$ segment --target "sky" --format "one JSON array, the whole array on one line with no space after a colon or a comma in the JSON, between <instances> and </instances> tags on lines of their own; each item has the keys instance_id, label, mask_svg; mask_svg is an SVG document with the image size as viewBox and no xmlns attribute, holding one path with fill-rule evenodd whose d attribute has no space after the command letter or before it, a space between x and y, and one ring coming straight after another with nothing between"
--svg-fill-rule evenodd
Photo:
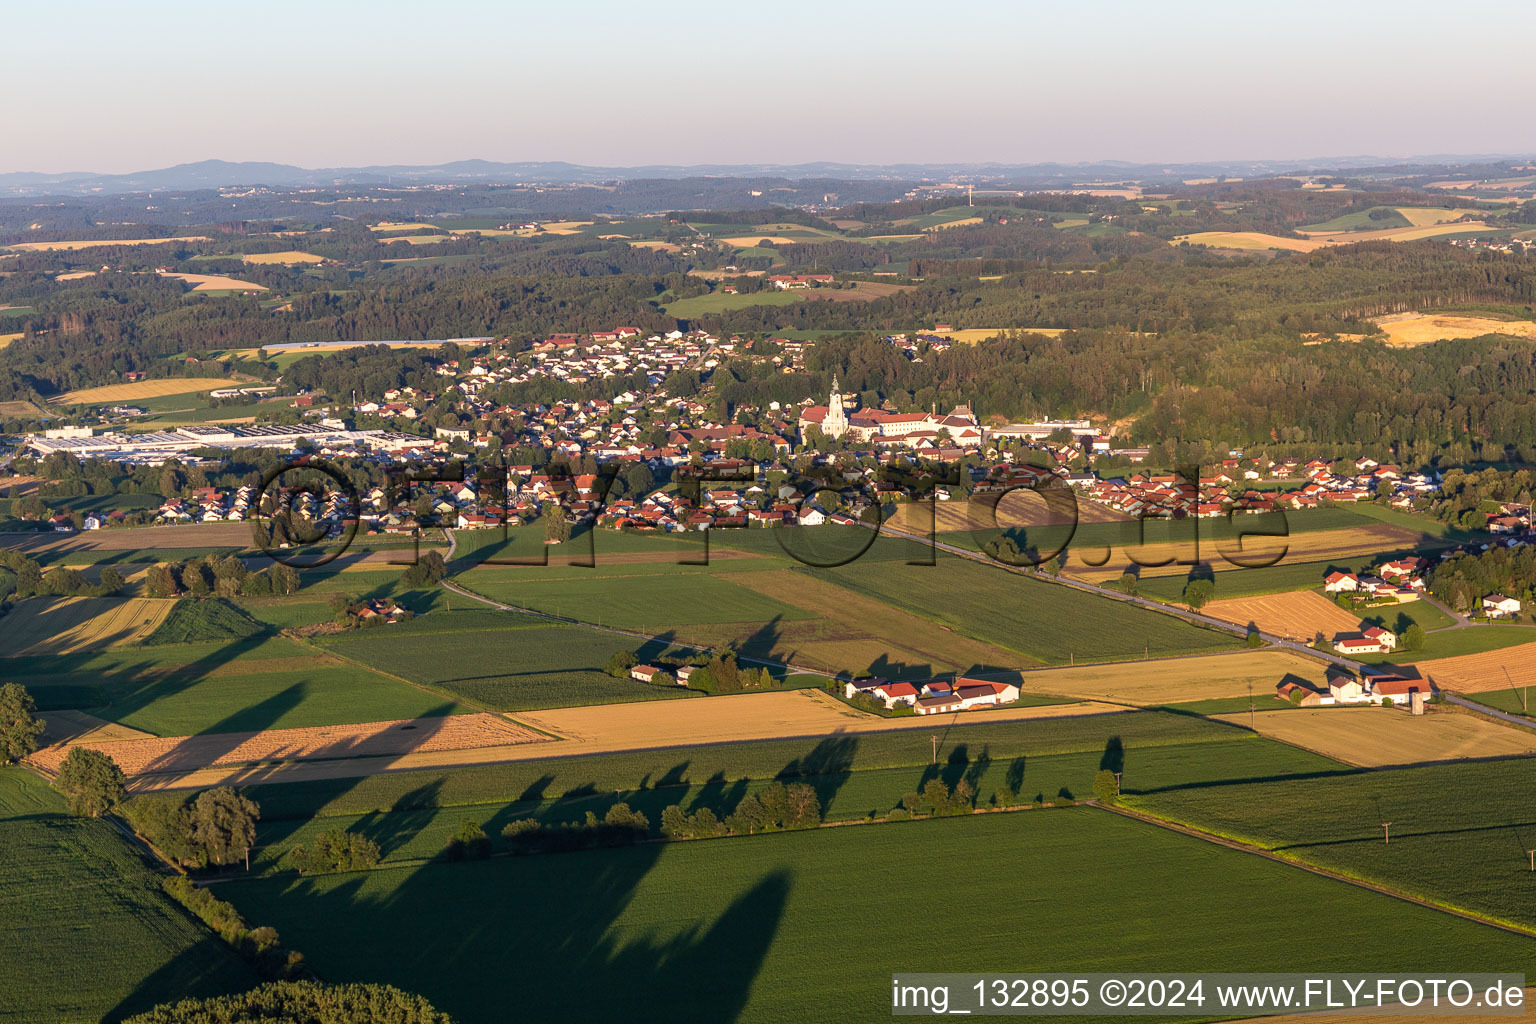
<instances>
[{"instance_id":1,"label":"sky","mask_svg":"<svg viewBox=\"0 0 1536 1024\"><path fill-rule=\"evenodd\" d=\"M10 5L5 14L7 98L0 108L0 171L135 171L206 159L261 160L315 167L439 163L457 159L556 160L610 167L654 163L1149 162L1536 152L1536 63L1486 43L1533 38L1536 3L1333 0L1170 2L822 0L812 4L751 4L721 0L506 0L502 2L273 0L256 5L79 0Z\"/></svg>"}]
</instances>

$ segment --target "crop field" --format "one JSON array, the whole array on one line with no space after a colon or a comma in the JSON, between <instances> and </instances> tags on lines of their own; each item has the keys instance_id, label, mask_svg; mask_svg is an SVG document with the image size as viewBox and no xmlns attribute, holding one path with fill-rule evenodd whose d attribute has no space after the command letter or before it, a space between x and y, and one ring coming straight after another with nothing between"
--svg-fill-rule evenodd
<instances>
[{"instance_id":1,"label":"crop field","mask_svg":"<svg viewBox=\"0 0 1536 1024\"><path fill-rule=\"evenodd\" d=\"M25 336L24 332L15 332L13 333L0 333L0 349L4 349L12 342Z\"/></svg>"},{"instance_id":2,"label":"crop field","mask_svg":"<svg viewBox=\"0 0 1536 1024\"><path fill-rule=\"evenodd\" d=\"M895 768L930 769L935 754L930 731L905 729L804 739L660 749L372 776L358 779L257 785L250 792L262 805L264 820L295 819L478 804L505 804L693 786L706 795L727 784L785 777L816 777L825 798L831 783L856 774ZM1133 710L1117 714L1013 720L966 713L938 733L937 756L943 772L1022 768L1031 790L1054 793L1057 786L1088 787L1101 764L1119 764L1127 787L1149 790L1190 781L1276 777L1286 773L1339 769L1339 765L1312 753L1264 739L1247 730L1181 713ZM1083 768L1037 776L1035 767L1070 755Z\"/></svg>"},{"instance_id":3,"label":"crop field","mask_svg":"<svg viewBox=\"0 0 1536 1024\"><path fill-rule=\"evenodd\" d=\"M1233 232L1207 231L1177 236L1169 243L1176 245L1187 242L1191 245L1203 245L1219 248L1250 250L1282 249L1299 252L1311 252L1327 243L1311 239L1296 239L1256 232Z\"/></svg>"},{"instance_id":4,"label":"crop field","mask_svg":"<svg viewBox=\"0 0 1536 1024\"><path fill-rule=\"evenodd\" d=\"M1330 868L1418 897L1536 929L1536 875L1529 871L1528 849L1536 847L1528 788L1533 763L1528 757L1503 760L1395 769L1308 779L1304 785L1280 780L1170 789L1133 796L1129 802L1153 813L1257 845L1290 858ZM1391 822L1391 843L1383 843L1383 822Z\"/></svg>"},{"instance_id":5,"label":"crop field","mask_svg":"<svg viewBox=\"0 0 1536 1024\"><path fill-rule=\"evenodd\" d=\"M301 251L290 250L277 252L244 254L241 258L243 262L255 264L279 264L286 265L319 263L324 261L324 257Z\"/></svg>"},{"instance_id":6,"label":"crop field","mask_svg":"<svg viewBox=\"0 0 1536 1024\"><path fill-rule=\"evenodd\" d=\"M287 940L312 951L314 968L330 981L391 978L465 1020L494 1019L512 987L529 1018L732 1019L755 1022L889 1019L889 979L874 972L853 971L828 949L922 949L933 971L974 970L976 962L1010 962L1023 971L1085 961L1110 971L1158 970L1175 961L1190 970L1264 970L1280 946L1296 970L1328 970L1345 958L1363 970L1471 970L1493 962L1523 971L1531 961L1531 945L1524 939L1102 812L1081 810L994 815L525 858L380 870L358 875L237 881L221 892L249 917L272 923ZM868 884L870 863L977 864L1002 853L1029 870L997 871L985 886L906 886L895 900L887 886ZM507 941L502 915L515 913L526 941ZM1384 933L1412 940L1382 947ZM1021 954L1017 936L1031 936Z\"/></svg>"},{"instance_id":7,"label":"crop field","mask_svg":"<svg viewBox=\"0 0 1536 1024\"><path fill-rule=\"evenodd\" d=\"M744 651L754 656L864 674L878 674L890 678L912 677L929 678L941 672L965 672L987 668L1025 667L1036 663L1012 651L959 634L921 616L839 586L810 574L777 569L733 574L730 581L791 604L825 620L836 639L792 640L792 630L780 629L770 638L747 636Z\"/></svg>"},{"instance_id":8,"label":"crop field","mask_svg":"<svg viewBox=\"0 0 1536 1024\"><path fill-rule=\"evenodd\" d=\"M1260 698L1271 698L1277 686L1285 681L1306 681L1318 686L1325 682L1325 663L1294 652L1278 650L1246 650L1231 653L1100 665L1089 665L1024 672L1009 680L1018 683L1022 692L1146 706L1168 705L1247 696L1250 692Z\"/></svg>"},{"instance_id":9,"label":"crop field","mask_svg":"<svg viewBox=\"0 0 1536 1024\"><path fill-rule=\"evenodd\" d=\"M1525 320L1508 320L1482 316L1410 313L1404 313L1378 318L1374 321L1387 334L1387 343L1392 346L1407 347L1428 344L1443 340L1455 340L1473 338L1491 334L1500 334L1526 338L1536 338L1536 322Z\"/></svg>"},{"instance_id":10,"label":"crop field","mask_svg":"<svg viewBox=\"0 0 1536 1024\"><path fill-rule=\"evenodd\" d=\"M1282 564L1288 562L1348 561L1415 549L1423 543L1423 535L1392 525L1378 524L1337 529L1295 532L1288 536L1246 536L1238 543L1235 539L1217 540L1218 533L1199 542L1199 558L1218 575L1217 590L1220 594L1220 575L1245 568L1237 562ZM1103 559L1106 547L1075 539L1064 560L1067 573L1093 583L1116 579L1126 571L1137 570L1142 578L1187 575L1196 552L1194 542L1150 542L1134 548L1135 558L1146 564L1137 565L1123 546L1110 545L1109 560L1098 566L1086 561ZM1060 537L1040 542L1053 547L1060 543Z\"/></svg>"},{"instance_id":11,"label":"crop field","mask_svg":"<svg viewBox=\"0 0 1536 1024\"><path fill-rule=\"evenodd\" d=\"M0 875L6 879L0 922L0 1021L22 1024L61 1024L109 1018L146 1010L172 993L189 997L243 990L259 981L234 952L161 893L159 882L105 820L66 817L62 799L40 779L18 768L0 768Z\"/></svg>"},{"instance_id":12,"label":"crop field","mask_svg":"<svg viewBox=\"0 0 1536 1024\"><path fill-rule=\"evenodd\" d=\"M182 378L178 377L142 381L77 390L66 393L51 400L55 404L99 404L125 402L164 396L192 394L240 386L243 382L225 378Z\"/></svg>"},{"instance_id":13,"label":"crop field","mask_svg":"<svg viewBox=\"0 0 1536 1024\"><path fill-rule=\"evenodd\" d=\"M719 747L671 751L674 763L615 779L599 764L628 762L646 755L619 755L529 763L515 783L509 765L461 770L458 774L502 772L508 784L499 797L466 803L444 801L438 775L410 773L417 787L397 800L361 813L307 815L291 798L295 790L314 789L316 784L254 787L251 791L264 809L252 869L261 874L283 870L282 858L293 845L307 844L319 832L343 829L362 832L380 844L387 865L435 857L464 819L481 822L489 835L496 835L509 819L532 816L547 825L582 821L588 810L601 818L618 799L646 814L656 835L663 810L676 803L690 813L707 806L723 819L745 795L761 791L779 771L772 767L757 777L742 776L734 766L703 783L677 780L677 769L702 779L710 770L694 756L721 751ZM936 775L950 786L962 778L970 781L984 807L1003 789L1015 794L1018 802L1070 792L1086 795L1106 757L1102 750L1039 756L991 756L990 752L954 738L981 730L970 727L947 731L941 768L923 762L918 750L908 765L851 770L858 737L834 738L816 746L807 771L798 757L790 756L785 779L805 782L817 791L826 821L852 821L885 814ZM1273 778L1337 770L1339 765L1312 754L1246 734L1246 739L1123 749L1117 755L1125 791L1205 784L1231 778ZM664 780L636 790L637 782Z\"/></svg>"},{"instance_id":14,"label":"crop field","mask_svg":"<svg viewBox=\"0 0 1536 1024\"><path fill-rule=\"evenodd\" d=\"M1458 692L1474 693L1502 690L1536 684L1536 641L1479 653L1419 661L1415 666L1423 676L1432 680L1440 688ZM1511 627L1493 626L1490 630L1504 630Z\"/></svg>"},{"instance_id":15,"label":"crop field","mask_svg":"<svg viewBox=\"0 0 1536 1024\"><path fill-rule=\"evenodd\" d=\"M1536 731L1500 724L1483 716L1438 710L1416 717L1400 709L1375 708L1323 707L1264 712L1254 717L1255 729L1262 735L1314 751L1338 761L1363 767L1414 764L1479 757L1515 756L1536 753ZM1213 717L1246 727L1248 716L1240 713Z\"/></svg>"},{"instance_id":16,"label":"crop field","mask_svg":"<svg viewBox=\"0 0 1536 1024\"><path fill-rule=\"evenodd\" d=\"M6 680L23 684L33 693L41 710L74 709L162 736L348 724L459 713L470 710L450 699L280 637L242 641L117 648L98 652L9 658L4 663Z\"/></svg>"},{"instance_id":17,"label":"crop field","mask_svg":"<svg viewBox=\"0 0 1536 1024\"><path fill-rule=\"evenodd\" d=\"M1040 493L1030 490L1014 490L1001 495L983 495L964 500L900 502L886 523L896 530L927 536L930 531L938 533L1059 525L1069 522L1064 510L1052 506ZM1080 501L1075 505L1077 522L1087 523L1128 521L1129 517L1094 502Z\"/></svg>"},{"instance_id":18,"label":"crop field","mask_svg":"<svg viewBox=\"0 0 1536 1024\"><path fill-rule=\"evenodd\" d=\"M212 733L195 736L108 738L100 732L38 749L29 760L55 774L74 745L107 752L128 777L270 763L280 761L326 761L351 758L393 759L406 754L430 754L447 751L482 750L544 742L547 738L496 715L481 713L365 723L355 725L260 730L256 732Z\"/></svg>"},{"instance_id":19,"label":"crop field","mask_svg":"<svg viewBox=\"0 0 1536 1024\"><path fill-rule=\"evenodd\" d=\"M92 651L139 642L153 632L169 613L175 601L170 599L69 597L65 598L33 598L21 601L4 617L4 629L0 631L0 656L65 654Z\"/></svg>"},{"instance_id":20,"label":"crop field","mask_svg":"<svg viewBox=\"0 0 1536 1024\"><path fill-rule=\"evenodd\" d=\"M6 247L13 250L30 251L73 251L98 247L113 246L144 246L177 243L210 241L206 236L178 236L163 238L80 240L20 243Z\"/></svg>"},{"instance_id":21,"label":"crop field","mask_svg":"<svg viewBox=\"0 0 1536 1024\"><path fill-rule=\"evenodd\" d=\"M1234 568L1221 574L1215 581L1218 599L1280 594L1317 587L1329 572L1336 569L1362 572L1381 560L1375 556L1311 562L1283 560L1273 566L1254 568ZM1174 602L1178 601L1188 580L1179 575L1143 578L1138 585L1138 595Z\"/></svg>"},{"instance_id":22,"label":"crop field","mask_svg":"<svg viewBox=\"0 0 1536 1024\"><path fill-rule=\"evenodd\" d=\"M267 291L266 286L225 276L182 273L165 273L159 276L183 281L193 285L192 291L197 292L227 290L244 290Z\"/></svg>"},{"instance_id":23,"label":"crop field","mask_svg":"<svg viewBox=\"0 0 1536 1024\"><path fill-rule=\"evenodd\" d=\"M111 529L105 529L70 535L42 533L34 537L7 537L5 546L12 547L34 556L90 551L159 552L205 547L248 548L253 544L251 524L225 522Z\"/></svg>"},{"instance_id":24,"label":"crop field","mask_svg":"<svg viewBox=\"0 0 1536 1024\"><path fill-rule=\"evenodd\" d=\"M817 576L861 594L883 600L985 642L1008 648L1049 665L1216 651L1236 646L1237 638L1151 611L957 558L941 557L935 566L912 566L889 561L861 560L838 569L813 570Z\"/></svg>"},{"instance_id":25,"label":"crop field","mask_svg":"<svg viewBox=\"0 0 1536 1024\"><path fill-rule=\"evenodd\" d=\"M809 290L805 295L808 300L838 302L860 302L886 297L915 289L917 285L886 282L855 281L852 288L818 288Z\"/></svg>"},{"instance_id":26,"label":"crop field","mask_svg":"<svg viewBox=\"0 0 1536 1024\"><path fill-rule=\"evenodd\" d=\"M442 613L379 630L325 642L326 650L496 710L525 710L581 704L643 701L692 696L683 688L655 686L607 675L603 668L614 651L634 651L641 643L633 638L578 627L523 625L516 616L504 613L467 613L466 628L457 631L430 621L466 613ZM669 644L654 645L660 654Z\"/></svg>"},{"instance_id":27,"label":"crop field","mask_svg":"<svg viewBox=\"0 0 1536 1024\"><path fill-rule=\"evenodd\" d=\"M542 612L613 626L659 631L685 625L712 623L763 623L812 618L812 614L734 583L723 577L682 573L594 579L566 578L543 581L523 581L504 590L477 577L475 588L488 596Z\"/></svg>"},{"instance_id":28,"label":"crop field","mask_svg":"<svg viewBox=\"0 0 1536 1024\"><path fill-rule=\"evenodd\" d=\"M1336 634L1356 632L1362 627L1358 616L1341 608L1330 599L1312 589L1259 596L1227 598L1209 602L1201 611L1205 614L1241 625L1255 624L1261 631L1301 641L1309 640L1319 633L1330 639Z\"/></svg>"}]
</instances>

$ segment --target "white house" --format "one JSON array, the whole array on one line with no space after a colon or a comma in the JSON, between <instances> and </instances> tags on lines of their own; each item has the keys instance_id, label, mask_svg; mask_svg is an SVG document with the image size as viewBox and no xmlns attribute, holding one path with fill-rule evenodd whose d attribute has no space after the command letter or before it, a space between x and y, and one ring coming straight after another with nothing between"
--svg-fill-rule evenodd
<instances>
[{"instance_id":1,"label":"white house","mask_svg":"<svg viewBox=\"0 0 1536 1024\"><path fill-rule=\"evenodd\" d=\"M635 680L646 683L652 682L655 676L660 673L660 669L654 666L641 664L632 667L630 671L630 677Z\"/></svg>"},{"instance_id":2,"label":"white house","mask_svg":"<svg viewBox=\"0 0 1536 1024\"><path fill-rule=\"evenodd\" d=\"M1500 618L1511 617L1519 614L1522 608L1521 601L1499 594L1495 594L1483 599L1482 606L1484 613L1491 618Z\"/></svg>"},{"instance_id":3,"label":"white house","mask_svg":"<svg viewBox=\"0 0 1536 1024\"><path fill-rule=\"evenodd\" d=\"M1328 593L1352 592L1359 589L1359 580L1356 574L1336 571L1329 574L1325 577L1324 589Z\"/></svg>"}]
</instances>

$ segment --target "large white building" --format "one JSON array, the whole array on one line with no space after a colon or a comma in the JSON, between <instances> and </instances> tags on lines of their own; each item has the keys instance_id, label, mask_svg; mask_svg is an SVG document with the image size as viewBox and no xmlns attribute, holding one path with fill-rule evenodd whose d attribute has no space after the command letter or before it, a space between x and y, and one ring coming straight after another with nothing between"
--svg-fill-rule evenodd
<instances>
[{"instance_id":1,"label":"large white building","mask_svg":"<svg viewBox=\"0 0 1536 1024\"><path fill-rule=\"evenodd\" d=\"M927 413L896 414L877 409L848 411L835 376L827 405L812 405L802 408L798 423L801 440L805 439L811 426L817 428L825 437L841 440L845 435L855 441L897 444L918 447L943 445L948 434L948 443L962 447L979 447L984 439L983 431L969 406L956 406L949 414Z\"/></svg>"}]
</instances>

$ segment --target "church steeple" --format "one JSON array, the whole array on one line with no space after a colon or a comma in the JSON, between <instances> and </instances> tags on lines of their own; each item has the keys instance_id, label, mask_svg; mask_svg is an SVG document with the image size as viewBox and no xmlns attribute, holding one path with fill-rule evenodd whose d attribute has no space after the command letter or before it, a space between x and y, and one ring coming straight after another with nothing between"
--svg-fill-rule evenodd
<instances>
[{"instance_id":1,"label":"church steeple","mask_svg":"<svg viewBox=\"0 0 1536 1024\"><path fill-rule=\"evenodd\" d=\"M838 438L848 430L848 424L838 380L834 373L829 400L827 413L822 425L823 432L829 437Z\"/></svg>"}]
</instances>

